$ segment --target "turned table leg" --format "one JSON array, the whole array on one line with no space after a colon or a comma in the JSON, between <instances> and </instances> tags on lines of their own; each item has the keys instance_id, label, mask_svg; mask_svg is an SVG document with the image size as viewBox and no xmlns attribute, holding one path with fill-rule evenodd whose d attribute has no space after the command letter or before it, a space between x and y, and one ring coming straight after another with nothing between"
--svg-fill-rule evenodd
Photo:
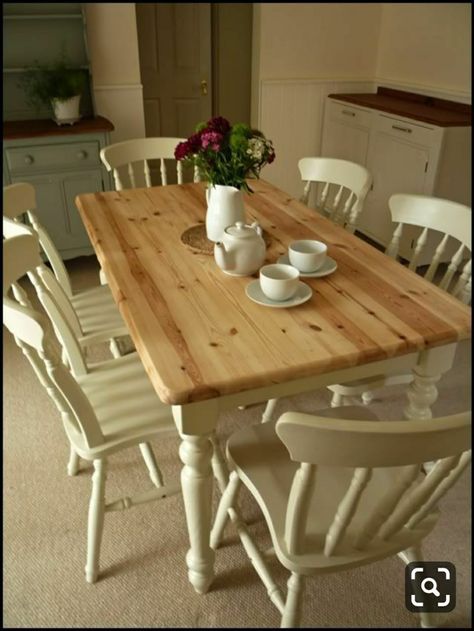
<instances>
[{"instance_id":1,"label":"turned table leg","mask_svg":"<svg viewBox=\"0 0 474 631\"><path fill-rule=\"evenodd\" d=\"M214 578L214 566L215 552L210 546L210 537L212 518L213 475L211 462L213 455L212 435L216 425L218 413L216 406L206 402L173 407L173 416L182 440L179 451L180 457L184 465L181 474L181 482L190 546L186 556L189 579L197 593L203 594L207 592Z\"/></svg>"},{"instance_id":2,"label":"turned table leg","mask_svg":"<svg viewBox=\"0 0 474 631\"><path fill-rule=\"evenodd\" d=\"M179 453L184 466L181 475L181 482L190 542L190 548L186 556L189 580L197 592L202 594L207 591L214 577L213 567L215 554L210 545L212 486L213 482L211 465L212 449L211 443L207 437L189 436L183 435Z\"/></svg>"},{"instance_id":3,"label":"turned table leg","mask_svg":"<svg viewBox=\"0 0 474 631\"><path fill-rule=\"evenodd\" d=\"M452 367L457 346L456 343L430 349L421 352L418 363L413 369L413 374L414 378L408 387L407 392L408 404L404 411L406 418L414 420L428 420L432 418L431 406L435 403L438 397L438 392L436 384L440 379L442 374L446 372Z\"/></svg>"}]
</instances>

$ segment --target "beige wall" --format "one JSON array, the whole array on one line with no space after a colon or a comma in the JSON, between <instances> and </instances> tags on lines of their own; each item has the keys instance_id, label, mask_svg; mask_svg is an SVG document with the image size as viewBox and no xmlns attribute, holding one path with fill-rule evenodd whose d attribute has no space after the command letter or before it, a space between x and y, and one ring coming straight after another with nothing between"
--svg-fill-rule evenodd
<instances>
[{"instance_id":1,"label":"beige wall","mask_svg":"<svg viewBox=\"0 0 474 631\"><path fill-rule=\"evenodd\" d=\"M378 81L387 80L409 84L419 87L430 88L471 93L471 5L467 3L392 3L384 3L382 16L376 74Z\"/></svg>"},{"instance_id":2,"label":"beige wall","mask_svg":"<svg viewBox=\"0 0 474 631\"><path fill-rule=\"evenodd\" d=\"M333 79L348 78L352 79L372 77L375 73L378 38L381 18L381 5L377 3L306 3L260 3L260 79L303 78L312 78Z\"/></svg>"},{"instance_id":3,"label":"beige wall","mask_svg":"<svg viewBox=\"0 0 474 631\"><path fill-rule=\"evenodd\" d=\"M140 74L135 9L135 3L85 3L89 52L92 70L97 114L104 116L114 124L115 130L111 135L112 142L145 136L142 90Z\"/></svg>"},{"instance_id":4,"label":"beige wall","mask_svg":"<svg viewBox=\"0 0 474 631\"><path fill-rule=\"evenodd\" d=\"M369 79L404 89L410 89L470 102L471 80L471 5L467 3L308 3L260 3L254 5L254 18L252 119L256 117L259 86L262 80L277 79L350 80Z\"/></svg>"}]
</instances>

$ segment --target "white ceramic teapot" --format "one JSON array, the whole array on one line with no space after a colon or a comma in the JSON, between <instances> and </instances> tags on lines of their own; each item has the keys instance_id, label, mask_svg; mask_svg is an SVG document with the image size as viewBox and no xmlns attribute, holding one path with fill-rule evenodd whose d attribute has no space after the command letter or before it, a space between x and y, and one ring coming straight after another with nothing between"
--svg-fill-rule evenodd
<instances>
[{"instance_id":1,"label":"white ceramic teapot","mask_svg":"<svg viewBox=\"0 0 474 631\"><path fill-rule=\"evenodd\" d=\"M217 265L227 274L237 276L248 276L259 270L264 261L266 252L266 246L262 236L262 230L256 221L249 226L242 222L238 222L233 225L227 227L224 232L223 237L221 242L217 242L214 247L214 255Z\"/></svg>"}]
</instances>

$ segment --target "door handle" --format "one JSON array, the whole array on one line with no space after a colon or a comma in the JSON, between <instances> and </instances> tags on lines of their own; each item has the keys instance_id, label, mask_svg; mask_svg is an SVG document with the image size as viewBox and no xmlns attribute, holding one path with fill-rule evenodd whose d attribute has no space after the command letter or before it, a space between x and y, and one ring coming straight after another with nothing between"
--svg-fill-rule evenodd
<instances>
[{"instance_id":1,"label":"door handle","mask_svg":"<svg viewBox=\"0 0 474 631\"><path fill-rule=\"evenodd\" d=\"M208 93L208 85L206 80L202 80L200 83L201 93L201 95L206 96Z\"/></svg>"}]
</instances>

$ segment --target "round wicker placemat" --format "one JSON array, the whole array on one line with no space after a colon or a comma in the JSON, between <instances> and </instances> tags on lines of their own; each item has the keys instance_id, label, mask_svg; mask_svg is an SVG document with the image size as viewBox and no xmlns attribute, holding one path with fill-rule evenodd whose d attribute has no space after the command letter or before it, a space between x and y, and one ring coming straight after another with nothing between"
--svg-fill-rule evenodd
<instances>
[{"instance_id":1,"label":"round wicker placemat","mask_svg":"<svg viewBox=\"0 0 474 631\"><path fill-rule=\"evenodd\" d=\"M207 239L206 233L205 224L197 224L185 230L181 235L181 239L182 243L194 251L204 254L213 255L214 251L214 242ZM267 247L271 244L271 236L263 229L263 238Z\"/></svg>"}]
</instances>

